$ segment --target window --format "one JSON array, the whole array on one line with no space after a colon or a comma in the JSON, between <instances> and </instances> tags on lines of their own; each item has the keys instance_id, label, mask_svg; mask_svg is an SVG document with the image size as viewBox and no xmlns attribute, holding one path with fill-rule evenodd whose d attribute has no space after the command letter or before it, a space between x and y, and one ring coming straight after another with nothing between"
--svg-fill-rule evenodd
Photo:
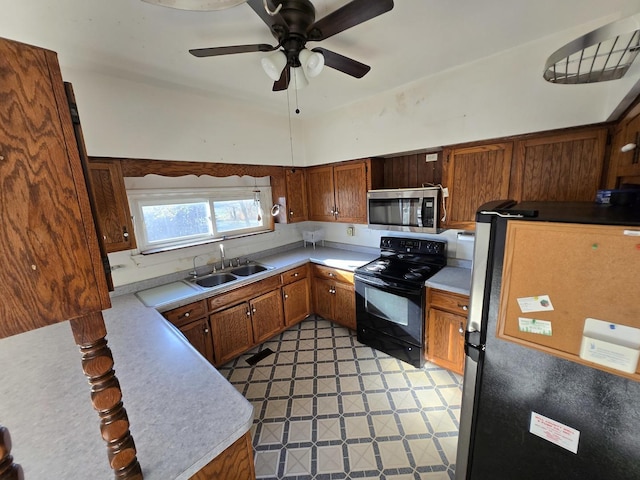
<instances>
[{"instance_id":1,"label":"window","mask_svg":"<svg viewBox=\"0 0 640 480\"><path fill-rule=\"evenodd\" d=\"M263 205L271 205L271 187L250 188L241 187L239 188L219 188L128 191L128 197L134 217L134 224L141 254L151 253L210 242L219 239L269 231L273 230L271 217L263 213Z\"/></svg>"}]
</instances>

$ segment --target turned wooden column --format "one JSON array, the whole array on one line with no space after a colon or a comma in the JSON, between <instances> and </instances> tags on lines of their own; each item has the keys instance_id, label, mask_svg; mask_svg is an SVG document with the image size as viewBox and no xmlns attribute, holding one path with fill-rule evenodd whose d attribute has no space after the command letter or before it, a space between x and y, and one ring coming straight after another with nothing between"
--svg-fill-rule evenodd
<instances>
[{"instance_id":1,"label":"turned wooden column","mask_svg":"<svg viewBox=\"0 0 640 480\"><path fill-rule=\"evenodd\" d=\"M0 480L24 480L23 470L20 465L15 464L11 455L11 438L8 430L0 424Z\"/></svg>"},{"instance_id":2,"label":"turned wooden column","mask_svg":"<svg viewBox=\"0 0 640 480\"><path fill-rule=\"evenodd\" d=\"M75 341L80 348L83 370L88 379L91 389L91 401L100 418L100 428L102 437L107 444L107 451L109 462L117 480L142 480L143 476L136 455L136 450L134 442L129 430L129 421L122 402L122 392L113 368L114 361L106 339L106 329L101 312L97 312L70 321Z\"/></svg>"}]
</instances>

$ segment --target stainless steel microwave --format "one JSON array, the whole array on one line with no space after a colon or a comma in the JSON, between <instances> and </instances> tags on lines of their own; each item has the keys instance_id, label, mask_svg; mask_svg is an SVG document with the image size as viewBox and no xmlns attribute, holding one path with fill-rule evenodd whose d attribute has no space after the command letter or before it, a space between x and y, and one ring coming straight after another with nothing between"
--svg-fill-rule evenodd
<instances>
[{"instance_id":1,"label":"stainless steel microwave","mask_svg":"<svg viewBox=\"0 0 640 480\"><path fill-rule=\"evenodd\" d=\"M378 229L430 233L437 233L438 205L438 197L439 187L424 187L426 188L370 190L368 194L368 228Z\"/></svg>"}]
</instances>

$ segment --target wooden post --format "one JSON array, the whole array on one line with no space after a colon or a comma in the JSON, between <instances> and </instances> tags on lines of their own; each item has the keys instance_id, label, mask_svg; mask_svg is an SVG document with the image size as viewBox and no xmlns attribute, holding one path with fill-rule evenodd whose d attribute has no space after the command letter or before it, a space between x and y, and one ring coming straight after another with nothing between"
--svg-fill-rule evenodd
<instances>
[{"instance_id":1,"label":"wooden post","mask_svg":"<svg viewBox=\"0 0 640 480\"><path fill-rule=\"evenodd\" d=\"M129 421L122 402L122 392L113 368L113 358L106 339L106 329L101 311L74 319L70 322L75 341L80 348L82 356L82 367L91 387L91 398L94 409L98 412L102 437L107 444L107 452L110 465L114 472L116 480L142 480L143 476L136 455L136 450L133 439L129 430Z\"/></svg>"},{"instance_id":2,"label":"wooden post","mask_svg":"<svg viewBox=\"0 0 640 480\"><path fill-rule=\"evenodd\" d=\"M13 463L13 458L11 455L11 438L8 430L0 424L0 480L24 480L23 470L20 465Z\"/></svg>"}]
</instances>

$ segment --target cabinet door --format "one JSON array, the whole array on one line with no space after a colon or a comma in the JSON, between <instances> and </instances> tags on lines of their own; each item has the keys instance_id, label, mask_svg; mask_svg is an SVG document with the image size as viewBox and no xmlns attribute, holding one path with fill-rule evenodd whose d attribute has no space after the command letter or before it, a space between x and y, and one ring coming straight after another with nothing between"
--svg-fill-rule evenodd
<instances>
[{"instance_id":1,"label":"cabinet door","mask_svg":"<svg viewBox=\"0 0 640 480\"><path fill-rule=\"evenodd\" d=\"M89 162L90 180L99 224L105 247L108 253L136 248L130 212L126 195L123 176L119 160L109 162Z\"/></svg>"},{"instance_id":2,"label":"cabinet door","mask_svg":"<svg viewBox=\"0 0 640 480\"><path fill-rule=\"evenodd\" d=\"M85 182L62 79L55 53L8 40L0 39L0 143L0 177L2 181L2 200L0 204L0 235L2 242L0 258L0 338L107 309L111 306Z\"/></svg>"},{"instance_id":3,"label":"cabinet door","mask_svg":"<svg viewBox=\"0 0 640 480\"><path fill-rule=\"evenodd\" d=\"M355 299L355 290L353 285L345 284L336 282L334 285L334 315L333 320L338 323L352 330L356 330Z\"/></svg>"},{"instance_id":4,"label":"cabinet door","mask_svg":"<svg viewBox=\"0 0 640 480\"><path fill-rule=\"evenodd\" d=\"M285 326L288 327L301 321L308 316L311 312L309 284L308 277L287 285L282 288L284 310Z\"/></svg>"},{"instance_id":5,"label":"cabinet door","mask_svg":"<svg viewBox=\"0 0 640 480\"><path fill-rule=\"evenodd\" d=\"M475 228L475 214L478 207L486 202L499 199L507 199L509 194L509 183L512 155L512 143L503 143L499 144L487 145L458 149L451 149L446 153L443 174L450 196L445 200L447 206L446 219L443 223L450 228Z\"/></svg>"},{"instance_id":6,"label":"cabinet door","mask_svg":"<svg viewBox=\"0 0 640 480\"><path fill-rule=\"evenodd\" d=\"M287 221L290 223L305 221L308 219L307 206L306 176L304 169L286 169L285 174L287 202Z\"/></svg>"},{"instance_id":7,"label":"cabinet door","mask_svg":"<svg viewBox=\"0 0 640 480\"><path fill-rule=\"evenodd\" d=\"M313 296L314 306L314 312L318 315L326 319L333 319L333 302L334 304L333 288L334 282L318 278L314 278Z\"/></svg>"},{"instance_id":8,"label":"cabinet door","mask_svg":"<svg viewBox=\"0 0 640 480\"><path fill-rule=\"evenodd\" d=\"M606 184L606 188L618 188L621 183L626 183L632 177L636 177L640 176L640 113L617 124L613 137L610 153L610 160ZM620 148L628 144L635 144L639 146L623 153ZM637 178L629 183L639 183Z\"/></svg>"},{"instance_id":9,"label":"cabinet door","mask_svg":"<svg viewBox=\"0 0 640 480\"><path fill-rule=\"evenodd\" d=\"M242 304L226 309L214 314L210 315L210 321L214 352L215 365L220 366L249 349L253 344L251 324L251 314L248 303L242 303Z\"/></svg>"},{"instance_id":10,"label":"cabinet door","mask_svg":"<svg viewBox=\"0 0 640 480\"><path fill-rule=\"evenodd\" d=\"M464 333L466 326L466 318L462 316L431 308L428 315L428 329L427 350L428 360L434 363L462 375L464 367Z\"/></svg>"},{"instance_id":11,"label":"cabinet door","mask_svg":"<svg viewBox=\"0 0 640 480\"><path fill-rule=\"evenodd\" d=\"M250 301L250 305L252 320L253 334L254 344L258 344L270 338L281 331L284 327L283 311L281 293L280 288L262 295Z\"/></svg>"},{"instance_id":12,"label":"cabinet door","mask_svg":"<svg viewBox=\"0 0 640 480\"><path fill-rule=\"evenodd\" d=\"M307 170L307 183L309 216L309 220L318 221L335 221L335 201L333 175L333 167L328 166L326 167L312 167Z\"/></svg>"},{"instance_id":13,"label":"cabinet door","mask_svg":"<svg viewBox=\"0 0 640 480\"><path fill-rule=\"evenodd\" d=\"M211 363L214 363L213 352L213 346L209 326L208 319L203 318L184 325L179 328L190 344L194 346L199 353Z\"/></svg>"},{"instance_id":14,"label":"cabinet door","mask_svg":"<svg viewBox=\"0 0 640 480\"><path fill-rule=\"evenodd\" d=\"M602 182L607 130L604 128L533 138L517 142L512 174L509 198L519 201L593 201Z\"/></svg>"},{"instance_id":15,"label":"cabinet door","mask_svg":"<svg viewBox=\"0 0 640 480\"><path fill-rule=\"evenodd\" d=\"M334 168L334 179L335 201L337 212L336 218L338 222L367 224L367 194L366 165L364 161L359 163L336 166Z\"/></svg>"}]
</instances>

